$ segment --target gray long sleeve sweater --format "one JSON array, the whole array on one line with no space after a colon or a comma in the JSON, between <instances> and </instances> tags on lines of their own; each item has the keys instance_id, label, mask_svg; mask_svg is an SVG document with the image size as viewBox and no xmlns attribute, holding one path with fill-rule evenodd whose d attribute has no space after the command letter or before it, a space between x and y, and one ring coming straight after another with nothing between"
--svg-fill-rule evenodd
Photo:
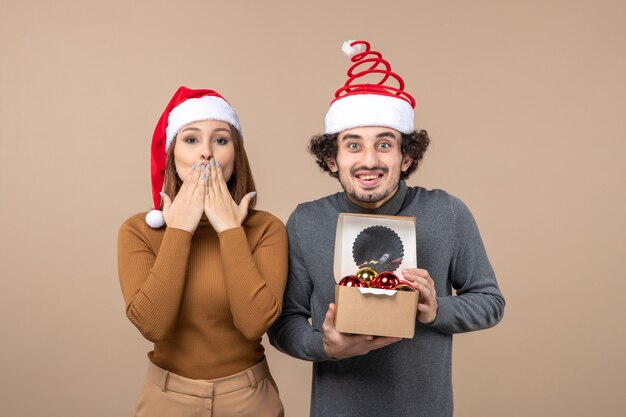
<instances>
[{"instance_id":1,"label":"gray long sleeve sweater","mask_svg":"<svg viewBox=\"0 0 626 417\"><path fill-rule=\"evenodd\" d=\"M289 218L287 225L289 240L289 274L281 316L268 331L272 346L292 356L314 362L311 413L313 417L346 417L391 416L450 417L453 413L451 373L452 334L492 327L501 320L505 303L488 259L476 224L470 212L460 200L441 190L430 191L420 187L408 187L403 181L392 199L376 210L367 210L350 202L344 193L339 193L308 203L300 204ZM435 282L439 307L435 322L427 326L416 321L415 336L361 356L340 360L330 359L323 349L322 325L329 303L334 302L333 262L336 222L340 212L416 216L417 267L427 269Z\"/></svg>"}]
</instances>

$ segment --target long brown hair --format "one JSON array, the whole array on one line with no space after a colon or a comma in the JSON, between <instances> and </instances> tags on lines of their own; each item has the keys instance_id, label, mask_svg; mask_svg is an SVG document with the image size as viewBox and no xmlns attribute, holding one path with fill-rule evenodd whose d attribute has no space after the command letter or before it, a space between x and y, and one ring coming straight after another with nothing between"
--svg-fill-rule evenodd
<instances>
[{"instance_id":1,"label":"long brown hair","mask_svg":"<svg viewBox=\"0 0 626 417\"><path fill-rule=\"evenodd\" d=\"M255 191L255 186L251 170L245 149L243 143L243 138L237 129L229 123L235 152L235 162L233 172L227 184L234 201L239 204L244 196L250 192ZM174 151L176 144L176 136L170 146L167 152L163 191L166 194L173 200L178 192L183 183L176 171L174 159ZM253 209L257 198L253 198L249 205L249 210ZM161 202L161 210L163 205Z\"/></svg>"}]
</instances>

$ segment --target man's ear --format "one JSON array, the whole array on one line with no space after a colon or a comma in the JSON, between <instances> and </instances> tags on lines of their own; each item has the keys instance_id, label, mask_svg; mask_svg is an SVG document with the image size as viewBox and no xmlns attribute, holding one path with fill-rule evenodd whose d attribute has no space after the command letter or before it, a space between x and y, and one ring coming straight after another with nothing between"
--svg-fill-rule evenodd
<instances>
[{"instance_id":1,"label":"man's ear","mask_svg":"<svg viewBox=\"0 0 626 417\"><path fill-rule=\"evenodd\" d=\"M327 165L331 172L336 173L338 170L335 159L327 157L325 159L326 165Z\"/></svg>"},{"instance_id":2,"label":"man's ear","mask_svg":"<svg viewBox=\"0 0 626 417\"><path fill-rule=\"evenodd\" d=\"M409 168L413 162L413 158L407 155L405 155L403 159L402 165L401 168L402 172L406 172Z\"/></svg>"}]
</instances>

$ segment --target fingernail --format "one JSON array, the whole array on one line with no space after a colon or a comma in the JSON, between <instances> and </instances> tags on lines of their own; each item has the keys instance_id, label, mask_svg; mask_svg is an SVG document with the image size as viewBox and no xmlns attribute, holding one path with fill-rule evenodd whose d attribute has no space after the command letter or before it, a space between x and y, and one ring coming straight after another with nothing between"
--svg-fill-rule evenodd
<instances>
[{"instance_id":1,"label":"fingernail","mask_svg":"<svg viewBox=\"0 0 626 417\"><path fill-rule=\"evenodd\" d=\"M165 193L161 192L159 193L161 198L165 197L164 196L164 194Z\"/></svg>"},{"instance_id":2,"label":"fingernail","mask_svg":"<svg viewBox=\"0 0 626 417\"><path fill-rule=\"evenodd\" d=\"M256 191L254 191L250 193L252 198L256 197L256 193L257 195Z\"/></svg>"},{"instance_id":3,"label":"fingernail","mask_svg":"<svg viewBox=\"0 0 626 417\"><path fill-rule=\"evenodd\" d=\"M215 161L215 165L218 167L220 167L220 165L218 161Z\"/></svg>"},{"instance_id":4,"label":"fingernail","mask_svg":"<svg viewBox=\"0 0 626 417\"><path fill-rule=\"evenodd\" d=\"M192 166L192 170L195 170L196 166L196 164L193 164Z\"/></svg>"},{"instance_id":5,"label":"fingernail","mask_svg":"<svg viewBox=\"0 0 626 417\"><path fill-rule=\"evenodd\" d=\"M207 166L206 165L202 165L201 170L203 173L204 171L205 170Z\"/></svg>"}]
</instances>

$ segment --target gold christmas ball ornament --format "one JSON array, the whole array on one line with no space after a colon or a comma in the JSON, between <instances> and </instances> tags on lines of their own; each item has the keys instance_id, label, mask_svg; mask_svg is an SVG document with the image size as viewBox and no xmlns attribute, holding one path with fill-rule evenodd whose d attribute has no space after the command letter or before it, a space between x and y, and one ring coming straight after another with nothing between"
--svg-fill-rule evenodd
<instances>
[{"instance_id":1,"label":"gold christmas ball ornament","mask_svg":"<svg viewBox=\"0 0 626 417\"><path fill-rule=\"evenodd\" d=\"M374 277L376 277L377 273L374 269L367 267L366 267L359 269L355 274L356 276L369 285L369 284Z\"/></svg>"}]
</instances>

